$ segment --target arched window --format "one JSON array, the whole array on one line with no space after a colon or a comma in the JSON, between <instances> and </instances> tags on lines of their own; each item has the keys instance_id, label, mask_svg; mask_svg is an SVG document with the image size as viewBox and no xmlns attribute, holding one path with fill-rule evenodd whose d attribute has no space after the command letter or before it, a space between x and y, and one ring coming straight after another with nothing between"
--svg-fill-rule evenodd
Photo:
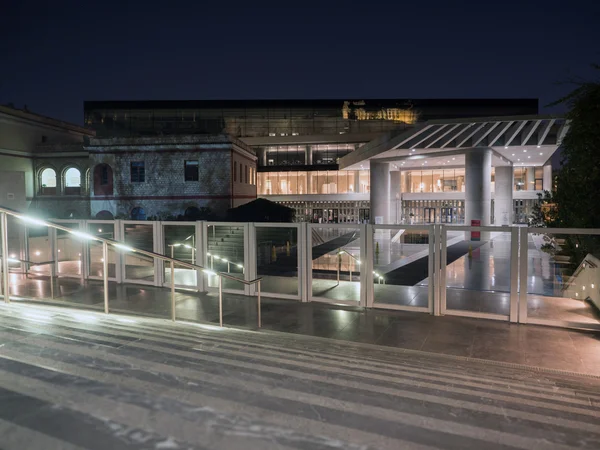
<instances>
[{"instance_id":1,"label":"arched window","mask_svg":"<svg viewBox=\"0 0 600 450\"><path fill-rule=\"evenodd\" d=\"M96 219L101 220L113 220L114 218L113 214L109 211L103 210L96 214Z\"/></svg>"},{"instance_id":2,"label":"arched window","mask_svg":"<svg viewBox=\"0 0 600 450\"><path fill-rule=\"evenodd\" d=\"M98 164L94 169L94 195L113 195L113 172L111 167L107 164Z\"/></svg>"},{"instance_id":3,"label":"arched window","mask_svg":"<svg viewBox=\"0 0 600 450\"><path fill-rule=\"evenodd\" d=\"M146 220L146 214L144 208L140 207L136 207L131 210L131 219L134 220Z\"/></svg>"},{"instance_id":4,"label":"arched window","mask_svg":"<svg viewBox=\"0 0 600 450\"><path fill-rule=\"evenodd\" d=\"M80 171L76 168L71 167L67 170L64 177L65 182L64 193L68 195L81 195L81 175Z\"/></svg>"},{"instance_id":5,"label":"arched window","mask_svg":"<svg viewBox=\"0 0 600 450\"><path fill-rule=\"evenodd\" d=\"M42 171L40 179L41 183L41 187L40 192L43 195L55 195L56 193L57 182L56 178L56 174L55 169L47 168Z\"/></svg>"}]
</instances>

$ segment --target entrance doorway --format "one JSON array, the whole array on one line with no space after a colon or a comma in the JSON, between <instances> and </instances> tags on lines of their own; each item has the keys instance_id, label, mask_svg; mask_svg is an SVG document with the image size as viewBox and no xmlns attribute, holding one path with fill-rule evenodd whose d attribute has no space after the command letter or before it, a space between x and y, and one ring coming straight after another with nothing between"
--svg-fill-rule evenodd
<instances>
[{"instance_id":1,"label":"entrance doorway","mask_svg":"<svg viewBox=\"0 0 600 450\"><path fill-rule=\"evenodd\" d=\"M441 208L441 223L454 223L454 218L456 214L456 208L447 207L445 208Z\"/></svg>"},{"instance_id":2,"label":"entrance doorway","mask_svg":"<svg viewBox=\"0 0 600 450\"><path fill-rule=\"evenodd\" d=\"M369 223L370 219L370 209L362 208L360 209L359 210L359 222L362 223Z\"/></svg>"},{"instance_id":3,"label":"entrance doorway","mask_svg":"<svg viewBox=\"0 0 600 450\"><path fill-rule=\"evenodd\" d=\"M424 208L424 222L427 223L435 223L436 219L436 212L435 208Z\"/></svg>"}]
</instances>

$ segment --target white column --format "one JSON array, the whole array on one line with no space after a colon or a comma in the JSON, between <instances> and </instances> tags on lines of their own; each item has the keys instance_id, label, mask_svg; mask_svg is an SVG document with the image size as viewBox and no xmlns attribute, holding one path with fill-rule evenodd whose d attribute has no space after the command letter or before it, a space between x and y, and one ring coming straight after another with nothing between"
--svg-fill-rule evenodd
<instances>
[{"instance_id":1,"label":"white column","mask_svg":"<svg viewBox=\"0 0 600 450\"><path fill-rule=\"evenodd\" d=\"M465 153L465 225L470 226L472 220L480 220L481 226L488 226L490 222L491 198L491 165L492 153L491 149L473 149Z\"/></svg>"},{"instance_id":2,"label":"white column","mask_svg":"<svg viewBox=\"0 0 600 450\"><path fill-rule=\"evenodd\" d=\"M312 146L308 145L306 146L305 155L305 164L308 165L312 165L313 163L313 151Z\"/></svg>"},{"instance_id":3,"label":"white column","mask_svg":"<svg viewBox=\"0 0 600 450\"><path fill-rule=\"evenodd\" d=\"M543 166L543 190L546 190L552 192L553 186L552 166L551 163L548 163Z\"/></svg>"},{"instance_id":4,"label":"white column","mask_svg":"<svg viewBox=\"0 0 600 450\"><path fill-rule=\"evenodd\" d=\"M379 221L384 224L389 224L390 176L390 164L377 162L370 160L370 198L371 222L375 224Z\"/></svg>"},{"instance_id":5,"label":"white column","mask_svg":"<svg viewBox=\"0 0 600 450\"><path fill-rule=\"evenodd\" d=\"M267 159L268 153L266 148L262 148L261 151L260 159L261 163L260 165L263 167L266 167L267 165Z\"/></svg>"},{"instance_id":6,"label":"white column","mask_svg":"<svg viewBox=\"0 0 600 450\"><path fill-rule=\"evenodd\" d=\"M514 182L513 177L513 166L495 166L495 197L494 220L494 225L511 225L513 222L513 186Z\"/></svg>"},{"instance_id":7,"label":"white column","mask_svg":"<svg viewBox=\"0 0 600 450\"><path fill-rule=\"evenodd\" d=\"M535 190L535 168L533 167L527 167L526 170L526 190Z\"/></svg>"},{"instance_id":8,"label":"white column","mask_svg":"<svg viewBox=\"0 0 600 450\"><path fill-rule=\"evenodd\" d=\"M390 202L391 222L398 224L401 220L401 212L400 195L402 190L401 187L401 171L390 171Z\"/></svg>"}]
</instances>

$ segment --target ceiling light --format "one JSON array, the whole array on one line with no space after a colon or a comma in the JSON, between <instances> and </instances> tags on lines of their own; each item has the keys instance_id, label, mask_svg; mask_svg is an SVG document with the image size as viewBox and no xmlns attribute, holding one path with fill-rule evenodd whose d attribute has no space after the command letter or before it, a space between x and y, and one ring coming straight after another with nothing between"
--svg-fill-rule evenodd
<instances>
[{"instance_id":1,"label":"ceiling light","mask_svg":"<svg viewBox=\"0 0 600 450\"><path fill-rule=\"evenodd\" d=\"M515 156L514 152L513 154L512 152L512 156Z\"/></svg>"},{"instance_id":2,"label":"ceiling light","mask_svg":"<svg viewBox=\"0 0 600 450\"><path fill-rule=\"evenodd\" d=\"M503 147L506 149L509 147L505 146Z\"/></svg>"},{"instance_id":3,"label":"ceiling light","mask_svg":"<svg viewBox=\"0 0 600 450\"><path fill-rule=\"evenodd\" d=\"M527 151L527 149L524 149L523 152L526 153Z\"/></svg>"},{"instance_id":4,"label":"ceiling light","mask_svg":"<svg viewBox=\"0 0 600 450\"><path fill-rule=\"evenodd\" d=\"M413 152L417 151L415 149L411 149L412 153Z\"/></svg>"},{"instance_id":5,"label":"ceiling light","mask_svg":"<svg viewBox=\"0 0 600 450\"><path fill-rule=\"evenodd\" d=\"M544 155L542 154L544 153L540 152L540 156Z\"/></svg>"},{"instance_id":6,"label":"ceiling light","mask_svg":"<svg viewBox=\"0 0 600 450\"><path fill-rule=\"evenodd\" d=\"M452 160L456 160L455 159L453 156Z\"/></svg>"},{"instance_id":7,"label":"ceiling light","mask_svg":"<svg viewBox=\"0 0 600 450\"><path fill-rule=\"evenodd\" d=\"M532 158L530 157L532 156L528 156L528 159Z\"/></svg>"},{"instance_id":8,"label":"ceiling light","mask_svg":"<svg viewBox=\"0 0 600 450\"><path fill-rule=\"evenodd\" d=\"M517 160L520 161L520 159Z\"/></svg>"},{"instance_id":9,"label":"ceiling light","mask_svg":"<svg viewBox=\"0 0 600 450\"><path fill-rule=\"evenodd\" d=\"M537 148L540 148L540 145L537 145Z\"/></svg>"}]
</instances>

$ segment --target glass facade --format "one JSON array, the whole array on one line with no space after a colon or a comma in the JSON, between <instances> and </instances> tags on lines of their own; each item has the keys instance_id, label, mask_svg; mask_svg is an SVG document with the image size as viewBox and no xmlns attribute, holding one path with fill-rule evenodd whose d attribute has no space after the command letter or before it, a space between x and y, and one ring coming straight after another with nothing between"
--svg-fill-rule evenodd
<instances>
[{"instance_id":1,"label":"glass facade","mask_svg":"<svg viewBox=\"0 0 600 450\"><path fill-rule=\"evenodd\" d=\"M446 169L428 170L410 171L402 172L403 191L411 193L430 192L464 192L465 188L465 168L458 169Z\"/></svg>"},{"instance_id":2,"label":"glass facade","mask_svg":"<svg viewBox=\"0 0 600 450\"><path fill-rule=\"evenodd\" d=\"M358 193L369 193L370 189L369 180L369 170L362 170L360 171L298 171L276 172L262 172L258 173L258 195L292 195L315 194L335 194Z\"/></svg>"},{"instance_id":3,"label":"glass facade","mask_svg":"<svg viewBox=\"0 0 600 450\"><path fill-rule=\"evenodd\" d=\"M214 134L225 133L238 137L264 137L308 135L328 135L352 133L383 132L414 124L419 115L414 111L402 113L401 109L395 108L388 114L385 107L380 114L343 114L344 102L339 101L326 106L295 105L270 107L258 105L251 107L218 107L211 105L194 107L170 108L166 107L142 109L143 106L130 109L105 107L93 108L86 104L85 124L96 130L98 137L109 136L134 136L180 134Z\"/></svg>"},{"instance_id":4,"label":"glass facade","mask_svg":"<svg viewBox=\"0 0 600 450\"><path fill-rule=\"evenodd\" d=\"M514 167L514 191L533 190L543 190L543 167Z\"/></svg>"}]
</instances>

